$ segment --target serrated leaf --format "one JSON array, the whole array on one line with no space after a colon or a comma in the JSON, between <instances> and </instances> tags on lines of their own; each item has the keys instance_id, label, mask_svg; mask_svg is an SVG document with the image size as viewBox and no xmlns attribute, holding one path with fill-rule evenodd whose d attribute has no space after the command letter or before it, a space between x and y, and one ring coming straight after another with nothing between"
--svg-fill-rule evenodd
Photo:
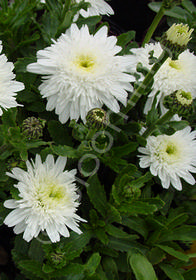
<instances>
[{"instance_id":1,"label":"serrated leaf","mask_svg":"<svg viewBox=\"0 0 196 280\"><path fill-rule=\"evenodd\" d=\"M177 251L170 247L165 245L155 245L170 255L175 257L176 258L181 260L184 261L188 262L189 261L189 257L181 252Z\"/></svg>"},{"instance_id":2,"label":"serrated leaf","mask_svg":"<svg viewBox=\"0 0 196 280\"><path fill-rule=\"evenodd\" d=\"M167 264L161 264L159 265L160 267L168 277L172 280L184 280L184 278L180 272L179 274L179 271L172 266Z\"/></svg>"},{"instance_id":3,"label":"serrated leaf","mask_svg":"<svg viewBox=\"0 0 196 280\"><path fill-rule=\"evenodd\" d=\"M132 269L137 280L157 280L157 278L154 270L152 265L145 256L135 249L131 249L130 251L129 249L128 256L129 262Z\"/></svg>"},{"instance_id":4,"label":"serrated leaf","mask_svg":"<svg viewBox=\"0 0 196 280\"><path fill-rule=\"evenodd\" d=\"M151 180L152 176L150 172L147 172L146 174L135 180L130 181L130 182L129 186L132 187L140 188L144 186L144 184L150 180Z\"/></svg>"},{"instance_id":5,"label":"serrated leaf","mask_svg":"<svg viewBox=\"0 0 196 280\"><path fill-rule=\"evenodd\" d=\"M87 182L89 184L87 187L87 192L90 200L93 205L98 212L104 217L108 214L107 213L108 208L106 194L103 186L101 185L97 176L97 174L94 175L90 177L89 178Z\"/></svg>"},{"instance_id":6,"label":"serrated leaf","mask_svg":"<svg viewBox=\"0 0 196 280\"><path fill-rule=\"evenodd\" d=\"M137 214L149 215L153 213L159 209L155 206L157 205L150 204L146 202L138 201L133 201L129 203L122 202L118 209L119 209L120 212L126 213L130 215Z\"/></svg>"}]
</instances>

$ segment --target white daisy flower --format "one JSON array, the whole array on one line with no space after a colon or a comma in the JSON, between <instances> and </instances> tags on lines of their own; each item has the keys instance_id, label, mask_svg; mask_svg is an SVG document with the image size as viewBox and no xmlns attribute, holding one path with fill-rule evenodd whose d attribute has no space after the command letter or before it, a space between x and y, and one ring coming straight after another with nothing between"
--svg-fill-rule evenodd
<instances>
[{"instance_id":1,"label":"white daisy flower","mask_svg":"<svg viewBox=\"0 0 196 280\"><path fill-rule=\"evenodd\" d=\"M180 178L182 178L191 185L195 185L195 178L189 173L191 172L196 173L196 135L196 131L191 131L191 127L188 126L182 130L176 132L172 135L168 135L150 136L147 139L147 143L146 147L141 147L137 150L144 155L139 155L140 159L139 164L141 168L145 168L150 167L151 174L160 178L163 188L168 189L171 183L176 190L182 190L182 186Z\"/></svg>"},{"instance_id":2,"label":"white daisy flower","mask_svg":"<svg viewBox=\"0 0 196 280\"><path fill-rule=\"evenodd\" d=\"M114 12L110 5L105 2L107 1L101 0L84 0L85 3L86 2L90 4L90 6L86 9L88 10L81 9L78 14L82 15L85 18L92 16L103 15L113 15L114 13ZM75 0L76 3L78 3L82 2L83 0L79 0Z\"/></svg>"},{"instance_id":3,"label":"white daisy flower","mask_svg":"<svg viewBox=\"0 0 196 280\"><path fill-rule=\"evenodd\" d=\"M74 20L75 22L78 18L80 14L81 15L85 18L92 16L105 15L113 15L114 13L113 9L112 8L106 1L102 0L72 0L72 3L79 3L83 1L88 3L90 4L87 10L82 9L75 15ZM45 3L45 0L40 0L41 3Z\"/></svg>"},{"instance_id":4,"label":"white daisy flower","mask_svg":"<svg viewBox=\"0 0 196 280\"><path fill-rule=\"evenodd\" d=\"M18 188L20 200L13 199L5 201L4 206L14 210L5 218L4 223L10 227L14 226L14 232L17 234L24 232L23 237L28 243L34 236L36 238L40 232L45 230L52 242L57 242L60 240L60 236L69 237L68 227L79 234L83 233L78 227L78 221L87 222L75 213L79 204L77 201L79 196L76 192L77 190L75 183L74 184L75 178L76 170L67 171L63 171L66 164L66 157L58 157L55 163L53 155L48 155L44 163L41 162L41 157L37 154L34 162L30 163L29 161L26 162L27 168L27 172L19 168L13 168L12 173L7 172L7 175L19 181L14 187Z\"/></svg>"},{"instance_id":5,"label":"white daisy flower","mask_svg":"<svg viewBox=\"0 0 196 280\"><path fill-rule=\"evenodd\" d=\"M2 108L4 109L8 109L14 107L19 106L19 105L16 100L16 97L17 93L15 93L24 89L24 84L21 82L15 81L15 74L13 73L14 65L12 62L8 62L7 58L5 54L1 54L0 57L0 117L3 113ZM2 43L0 40L0 54L2 51Z\"/></svg>"},{"instance_id":6,"label":"white daisy flower","mask_svg":"<svg viewBox=\"0 0 196 280\"><path fill-rule=\"evenodd\" d=\"M177 60L171 60L171 58L168 58L155 75L154 80L152 91L149 95L144 109L144 113L146 113L150 110L156 93L160 91L157 97L157 104L160 102L161 109L163 114L167 111L162 104L164 96L169 95L177 90L182 90L186 92L191 92L193 99L196 98L196 56L188 50L186 50L180 54ZM149 52L154 51L153 56L156 58L158 58L162 52L162 49L160 43L151 43L144 46L146 47L135 49L131 49L131 51L135 56L136 60L136 64L131 66L133 71L136 71L136 66L140 61L145 68L151 69L153 65L149 65ZM144 78L142 76L141 80Z\"/></svg>"},{"instance_id":7,"label":"white daisy flower","mask_svg":"<svg viewBox=\"0 0 196 280\"><path fill-rule=\"evenodd\" d=\"M97 31L95 35L90 35L87 24L80 29L73 23L64 35L63 33L58 40L54 42L51 46L37 52L37 62L27 66L27 71L44 75L42 83L39 88L42 96L48 99L46 110L51 111L55 109L56 114L58 114L61 123L65 123L69 118L78 120L80 116L84 122L88 111L94 108L100 108L104 104L114 112L119 112L120 107L117 101L118 99L125 107L127 103L127 92L132 90L131 82L136 79L127 73L132 62L135 58L131 55L123 56L115 56L122 48L116 45L117 38L113 36L107 37L107 28L105 25Z\"/></svg>"}]
</instances>

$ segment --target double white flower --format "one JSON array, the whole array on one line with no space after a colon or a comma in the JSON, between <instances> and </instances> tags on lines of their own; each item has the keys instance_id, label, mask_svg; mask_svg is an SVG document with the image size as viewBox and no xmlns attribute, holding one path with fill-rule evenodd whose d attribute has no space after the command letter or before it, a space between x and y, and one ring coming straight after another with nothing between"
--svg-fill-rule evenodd
<instances>
[{"instance_id":1,"label":"double white flower","mask_svg":"<svg viewBox=\"0 0 196 280\"><path fill-rule=\"evenodd\" d=\"M80 234L82 233L78 226L78 222L81 221L85 222L85 220L80 217L75 213L79 205L78 199L77 188L74 182L75 178L76 170L64 171L66 163L66 157L58 157L55 163L53 155L48 155L45 162L43 164L39 155L36 155L35 162L26 161L27 171L25 171L20 168L13 168L12 173L7 173L7 175L19 181L14 187L18 188L20 200L12 199L5 201L4 206L11 209L14 209L5 219L4 223L10 227L14 226L14 232L17 234L24 232L23 237L27 242L33 238L38 236L40 232L45 230L52 242L56 242L60 241L60 236L69 237L69 232L68 228Z\"/></svg>"}]
</instances>

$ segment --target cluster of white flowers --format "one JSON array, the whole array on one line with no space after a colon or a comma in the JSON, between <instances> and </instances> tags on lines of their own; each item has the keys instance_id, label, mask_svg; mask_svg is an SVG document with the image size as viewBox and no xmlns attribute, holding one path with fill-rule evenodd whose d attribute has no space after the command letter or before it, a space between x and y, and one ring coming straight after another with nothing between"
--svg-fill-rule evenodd
<instances>
[{"instance_id":1,"label":"cluster of white flowers","mask_svg":"<svg viewBox=\"0 0 196 280\"><path fill-rule=\"evenodd\" d=\"M27 65L27 71L42 75L42 81L39 89L42 97L47 99L46 110L50 111L55 110L61 123L66 123L69 118L77 120L81 118L85 123L87 113L94 108L100 108L105 105L114 112L118 113L120 109L119 101L125 106L127 105L128 92L133 91L132 82L136 81L132 73L136 71L138 61L150 70L152 66L149 60L149 52L153 53L154 58L158 58L163 51L160 43L150 43L143 48L131 49L132 54L122 56L117 54L121 51L121 47L117 45L117 37L108 35L108 28L104 25L94 35L90 34L88 26L84 24L80 29L74 22L70 28L48 47L37 52L37 62ZM4 204L7 208L14 209L6 218L4 223L10 227L14 226L14 232L18 234L24 232L23 238L27 241L37 237L41 231L45 231L52 242L58 242L61 236L69 237L69 228L80 235L81 231L78 226L79 221L87 222L77 215L76 211L79 205L75 178L76 170L64 171L67 158L59 157L55 163L53 155L47 155L46 161L42 163L40 155L36 155L35 162L26 161L27 172L19 168L15 168L7 175L19 181L14 187L18 189L19 199L6 200ZM140 156L140 168L150 167L150 172L155 176L159 176L163 187L167 189L171 184L178 190L182 189L181 177L190 184L195 184L195 179L189 172L196 173L196 131L191 132L191 127L186 128L171 135L148 136L146 147L139 148ZM196 95L196 56L188 50L180 54L177 60L172 60L168 58L155 75L152 90L149 95L144 110L146 114L150 108L158 91L157 102L161 104L162 114L166 111L163 105L163 98L177 90L190 92L194 99ZM16 92L24 89L24 85L14 80L13 63L7 61L6 55L0 55L0 106L5 109L18 106L15 98ZM91 4L87 11L81 10L79 14L86 17L102 14L113 15L113 9L103 0L85 0ZM172 29L168 36L171 37L176 32ZM3 113L0 107L0 116ZM82 0L74 0L78 3Z\"/></svg>"},{"instance_id":2,"label":"cluster of white flowers","mask_svg":"<svg viewBox=\"0 0 196 280\"><path fill-rule=\"evenodd\" d=\"M191 92L193 99L196 98L196 56L187 49L179 55L178 60L172 60L169 57L154 76L154 81L151 93L148 96L146 104L145 103L144 113L147 113L151 108L155 95L159 92L157 96L157 105L159 102L161 109L163 115L167 110L163 105L163 100L165 96L171 94L177 90L182 90L186 92ZM152 68L153 64L151 64L149 60L150 54L148 53L153 52L153 57L158 58L161 54L163 50L160 43L151 43L146 45L142 48L135 48L130 50L136 58L135 63L131 65L133 73L134 73L139 62L145 67L150 70ZM142 76L140 80L144 80Z\"/></svg>"}]
</instances>

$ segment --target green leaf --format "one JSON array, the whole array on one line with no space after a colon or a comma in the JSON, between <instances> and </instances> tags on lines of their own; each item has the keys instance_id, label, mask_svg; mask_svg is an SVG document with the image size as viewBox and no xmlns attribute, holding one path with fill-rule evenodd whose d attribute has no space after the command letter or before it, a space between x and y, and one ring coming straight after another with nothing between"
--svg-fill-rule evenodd
<instances>
[{"instance_id":1,"label":"green leaf","mask_svg":"<svg viewBox=\"0 0 196 280\"><path fill-rule=\"evenodd\" d=\"M173 266L166 264L161 264L159 265L160 267L168 277L172 280L184 280L184 276L183 278L182 274L179 273L177 269L176 270Z\"/></svg>"},{"instance_id":2,"label":"green leaf","mask_svg":"<svg viewBox=\"0 0 196 280\"><path fill-rule=\"evenodd\" d=\"M171 241L174 240L189 241L193 241L195 240L196 232L196 226L183 225L183 226L177 228L170 231L170 230L167 231L162 234L159 239L159 242Z\"/></svg>"},{"instance_id":3,"label":"green leaf","mask_svg":"<svg viewBox=\"0 0 196 280\"><path fill-rule=\"evenodd\" d=\"M154 265L155 265L161 262L165 259L166 255L165 252L164 252L160 249L156 247L154 248L152 248L149 252L148 250L147 256L149 261Z\"/></svg>"},{"instance_id":4,"label":"green leaf","mask_svg":"<svg viewBox=\"0 0 196 280\"><path fill-rule=\"evenodd\" d=\"M28 64L35 62L36 62L36 58L34 57L25 57L21 58L17 58L19 59L15 62L14 67L15 65L15 71L18 73L23 72L21 73L26 73L27 71L26 69Z\"/></svg>"},{"instance_id":5,"label":"green leaf","mask_svg":"<svg viewBox=\"0 0 196 280\"><path fill-rule=\"evenodd\" d=\"M28 256L32 259L40 262L41 263L43 262L44 258L44 252L42 247L42 243L36 239L33 239L30 244L30 247L28 252Z\"/></svg>"},{"instance_id":6,"label":"green leaf","mask_svg":"<svg viewBox=\"0 0 196 280\"><path fill-rule=\"evenodd\" d=\"M106 224L105 229L109 235L113 236L117 238L126 239L131 239L131 240L139 238L138 237L138 235L129 234L121 229L116 227L112 225L107 225Z\"/></svg>"},{"instance_id":7,"label":"green leaf","mask_svg":"<svg viewBox=\"0 0 196 280\"><path fill-rule=\"evenodd\" d=\"M148 233L148 227L145 221L146 220L144 220L139 217L134 217L134 216L130 218L129 218L125 216L122 217L122 221L121 223L126 226L142 235L145 239L147 237Z\"/></svg>"},{"instance_id":8,"label":"green leaf","mask_svg":"<svg viewBox=\"0 0 196 280\"><path fill-rule=\"evenodd\" d=\"M152 265L145 256L135 249L130 249L128 253L128 257L130 265L134 273L137 280L157 280L157 278L154 270Z\"/></svg>"},{"instance_id":9,"label":"green leaf","mask_svg":"<svg viewBox=\"0 0 196 280\"><path fill-rule=\"evenodd\" d=\"M55 270L54 267L53 267L48 264L43 263L42 269L44 273L47 273L45 274L53 272Z\"/></svg>"},{"instance_id":10,"label":"green leaf","mask_svg":"<svg viewBox=\"0 0 196 280\"><path fill-rule=\"evenodd\" d=\"M132 39L133 41L135 37L135 33L137 32L133 31L128 31L128 32L120 34L117 39L118 39L117 41L117 45L122 46L120 47L125 47Z\"/></svg>"},{"instance_id":11,"label":"green leaf","mask_svg":"<svg viewBox=\"0 0 196 280\"><path fill-rule=\"evenodd\" d=\"M91 255L91 256L85 265L85 271L87 272L88 276L92 276L95 272L100 263L101 259L101 255L100 257L99 253L95 253Z\"/></svg>"},{"instance_id":12,"label":"green leaf","mask_svg":"<svg viewBox=\"0 0 196 280\"><path fill-rule=\"evenodd\" d=\"M52 146L52 149L54 153L60 156L62 156L70 158L78 158L80 157L80 153L75 149L70 146L64 145L59 145L57 146Z\"/></svg>"},{"instance_id":13,"label":"green leaf","mask_svg":"<svg viewBox=\"0 0 196 280\"><path fill-rule=\"evenodd\" d=\"M150 172L147 172L146 174L135 180L130 181L130 182L129 186L132 187L140 188L144 186L144 184L150 180L151 180L152 176Z\"/></svg>"},{"instance_id":14,"label":"green leaf","mask_svg":"<svg viewBox=\"0 0 196 280\"><path fill-rule=\"evenodd\" d=\"M68 129L64 124L63 126L60 122L53 120L52 120L48 122L48 130L50 134L50 135L55 142L56 144L72 146L73 144L72 138L69 133L68 130Z\"/></svg>"},{"instance_id":15,"label":"green leaf","mask_svg":"<svg viewBox=\"0 0 196 280\"><path fill-rule=\"evenodd\" d=\"M157 205L150 204L146 202L138 201L133 201L129 203L127 203L123 202L118 208L120 212L126 213L130 215L137 214L149 215L153 213L159 209L155 206Z\"/></svg>"},{"instance_id":16,"label":"green leaf","mask_svg":"<svg viewBox=\"0 0 196 280\"><path fill-rule=\"evenodd\" d=\"M183 274L184 280L193 280L195 278L196 272L196 268L193 268L187 271Z\"/></svg>"},{"instance_id":17,"label":"green leaf","mask_svg":"<svg viewBox=\"0 0 196 280\"><path fill-rule=\"evenodd\" d=\"M187 262L189 261L189 257L181 252L177 251L172 248L165 245L155 245L170 255L175 257L176 258L181 260Z\"/></svg>"},{"instance_id":18,"label":"green leaf","mask_svg":"<svg viewBox=\"0 0 196 280\"><path fill-rule=\"evenodd\" d=\"M114 157L120 158L129 154L137 149L138 145L138 143L134 142L129 142L129 143L119 147L115 147L111 149L111 151Z\"/></svg>"},{"instance_id":19,"label":"green leaf","mask_svg":"<svg viewBox=\"0 0 196 280\"><path fill-rule=\"evenodd\" d=\"M108 208L106 194L103 186L101 185L97 176L97 174L94 175L90 177L89 178L87 182L88 183L87 190L88 195L90 200L94 206L97 211L104 217L107 215L107 210Z\"/></svg>"},{"instance_id":20,"label":"green leaf","mask_svg":"<svg viewBox=\"0 0 196 280\"><path fill-rule=\"evenodd\" d=\"M182 2L182 6L188 11L190 12L188 13L191 13L196 12L196 7L193 3L192 1L188 0L183 0Z\"/></svg>"},{"instance_id":21,"label":"green leaf","mask_svg":"<svg viewBox=\"0 0 196 280\"><path fill-rule=\"evenodd\" d=\"M12 108L10 109L9 109L5 111L4 112L1 118L2 118L2 121L5 126L10 127L16 127L16 122L17 110L16 108Z\"/></svg>"},{"instance_id":22,"label":"green leaf","mask_svg":"<svg viewBox=\"0 0 196 280\"><path fill-rule=\"evenodd\" d=\"M104 257L103 261L102 262L103 268L105 272L108 279L111 280L117 280L119 279L118 270L116 263L113 258L109 257Z\"/></svg>"},{"instance_id":23,"label":"green leaf","mask_svg":"<svg viewBox=\"0 0 196 280\"><path fill-rule=\"evenodd\" d=\"M42 270L42 264L35 260L23 260L18 262L19 267L30 272L34 275L39 277L45 279L45 274Z\"/></svg>"}]
</instances>

